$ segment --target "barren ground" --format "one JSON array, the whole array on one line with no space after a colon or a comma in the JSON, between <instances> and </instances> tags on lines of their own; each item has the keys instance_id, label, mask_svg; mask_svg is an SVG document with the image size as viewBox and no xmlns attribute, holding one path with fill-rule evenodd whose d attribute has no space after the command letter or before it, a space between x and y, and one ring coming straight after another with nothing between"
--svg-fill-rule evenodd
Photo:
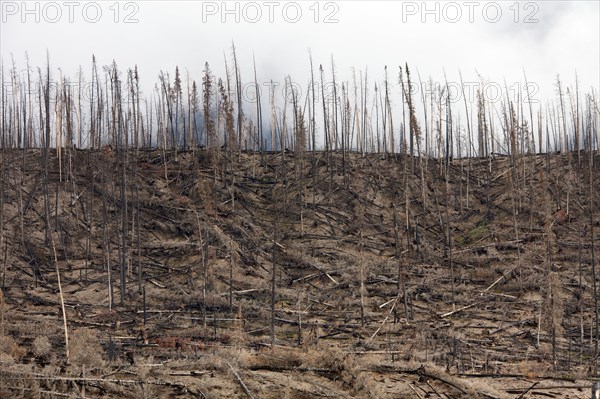
<instances>
[{"instance_id":1,"label":"barren ground","mask_svg":"<svg viewBox=\"0 0 600 399\"><path fill-rule=\"evenodd\" d=\"M594 273L600 228L599 157L591 170L587 154L572 154L451 160L448 164L430 159L338 153L274 154L141 151L121 155L107 148L96 151L64 151L50 153L46 185L41 150L1 151L1 206L0 397L216 398L589 398L589 387L598 374ZM60 276L69 341L68 364L57 270Z\"/></svg>"}]
</instances>

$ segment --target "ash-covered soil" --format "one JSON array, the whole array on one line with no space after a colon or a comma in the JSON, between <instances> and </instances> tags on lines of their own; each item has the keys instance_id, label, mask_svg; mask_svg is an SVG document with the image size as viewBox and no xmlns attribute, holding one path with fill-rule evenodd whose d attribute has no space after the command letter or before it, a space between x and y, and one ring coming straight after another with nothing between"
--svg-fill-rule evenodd
<instances>
[{"instance_id":1,"label":"ash-covered soil","mask_svg":"<svg viewBox=\"0 0 600 399\"><path fill-rule=\"evenodd\" d=\"M0 175L1 241L0 397L171 397L232 398L589 398L591 382L598 377L597 269L600 222L600 157L592 165L586 153L442 160L378 154L308 152L258 153L206 150L179 152L155 150L122 152L107 147L101 150L51 150L46 164L43 150L2 150ZM64 324L68 337L68 359Z\"/></svg>"}]
</instances>

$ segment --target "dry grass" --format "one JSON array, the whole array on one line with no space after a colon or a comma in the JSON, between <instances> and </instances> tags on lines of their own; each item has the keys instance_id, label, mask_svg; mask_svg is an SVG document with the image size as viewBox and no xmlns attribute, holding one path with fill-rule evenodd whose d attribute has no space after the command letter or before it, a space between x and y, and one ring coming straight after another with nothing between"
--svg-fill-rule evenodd
<instances>
[{"instance_id":1,"label":"dry grass","mask_svg":"<svg viewBox=\"0 0 600 399\"><path fill-rule=\"evenodd\" d=\"M0 335L0 361L8 363L19 362L26 352L26 350L18 344L18 343L13 337L6 335Z\"/></svg>"},{"instance_id":2,"label":"dry grass","mask_svg":"<svg viewBox=\"0 0 600 399\"><path fill-rule=\"evenodd\" d=\"M80 328L71 331L69 344L70 356L70 360L72 364L81 367L86 367L86 369L103 369L106 364L104 357L104 350L100 344L101 340L100 335L97 331L87 328Z\"/></svg>"}]
</instances>

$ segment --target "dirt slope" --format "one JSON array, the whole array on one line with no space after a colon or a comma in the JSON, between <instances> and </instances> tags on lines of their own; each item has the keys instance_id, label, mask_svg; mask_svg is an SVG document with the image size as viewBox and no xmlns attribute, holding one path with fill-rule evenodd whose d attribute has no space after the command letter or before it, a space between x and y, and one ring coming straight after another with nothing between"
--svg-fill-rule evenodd
<instances>
[{"instance_id":1,"label":"dirt slope","mask_svg":"<svg viewBox=\"0 0 600 399\"><path fill-rule=\"evenodd\" d=\"M291 153L252 154L202 150L179 153L154 150L122 153L107 148L95 151L51 151L46 171L40 150L1 151L1 256L0 397L54 397L58 394L76 394L84 397L425 398L586 398L597 372L594 279L600 218L599 157L591 169L587 155L504 157L442 161L374 154L308 153L301 157ZM57 269L60 275L69 339L68 365Z\"/></svg>"}]
</instances>

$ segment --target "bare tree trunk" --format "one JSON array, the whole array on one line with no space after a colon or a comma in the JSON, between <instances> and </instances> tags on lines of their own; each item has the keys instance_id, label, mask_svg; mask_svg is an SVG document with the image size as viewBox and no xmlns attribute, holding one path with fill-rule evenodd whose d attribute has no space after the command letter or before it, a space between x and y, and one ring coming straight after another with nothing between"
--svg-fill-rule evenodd
<instances>
[{"instance_id":1,"label":"bare tree trunk","mask_svg":"<svg viewBox=\"0 0 600 399\"><path fill-rule=\"evenodd\" d=\"M398 197L397 198L398 190L394 188L392 196L393 223L394 235L395 259L398 265L397 271L396 300L396 305L394 308L394 318L393 322L397 323L398 319L397 312L398 306L397 302L400 301L402 292L406 323L410 321L408 305L408 299L406 291L406 284L405 279L402 273L402 255L399 231L399 223L396 204ZM404 160L404 161L406 165L406 160ZM408 251L408 247L406 251Z\"/></svg>"},{"instance_id":2,"label":"bare tree trunk","mask_svg":"<svg viewBox=\"0 0 600 399\"><path fill-rule=\"evenodd\" d=\"M238 147L242 148L243 117L242 102L242 89L241 76L234 44L232 42L232 49L234 61L234 65L236 81L237 101L237 125L238 143Z\"/></svg>"},{"instance_id":3,"label":"bare tree trunk","mask_svg":"<svg viewBox=\"0 0 600 399\"><path fill-rule=\"evenodd\" d=\"M110 250L109 225L107 199L106 200L107 185L106 166L103 165L102 170L102 188L103 196L102 194L103 218L103 230L102 234L103 238L103 251L104 263L107 273L107 285L109 300L109 309L113 309L115 305L112 277L112 269L110 256L111 256Z\"/></svg>"},{"instance_id":4,"label":"bare tree trunk","mask_svg":"<svg viewBox=\"0 0 600 399\"><path fill-rule=\"evenodd\" d=\"M391 103L390 101L388 84L387 65L385 68L385 95L386 113L389 120L389 129L390 139L389 139L392 155L393 153L396 160L396 153L394 133L392 113Z\"/></svg>"},{"instance_id":5,"label":"bare tree trunk","mask_svg":"<svg viewBox=\"0 0 600 399\"><path fill-rule=\"evenodd\" d=\"M229 253L230 251L229 260L229 312L230 318L233 312L233 265L234 261L233 258L234 254L233 247L233 243L232 239L230 239L229 246Z\"/></svg>"},{"instance_id":6,"label":"bare tree trunk","mask_svg":"<svg viewBox=\"0 0 600 399\"><path fill-rule=\"evenodd\" d=\"M115 126L117 133L117 147L116 145L117 155L116 160L120 174L119 190L120 192L120 210L121 216L119 234L120 292L120 304L125 305L127 267L129 260L128 253L128 209L127 186L127 173L128 131L123 127L122 112L122 101L120 83L118 77L116 65L113 64L115 91L114 96L113 113L116 117Z\"/></svg>"},{"instance_id":7,"label":"bare tree trunk","mask_svg":"<svg viewBox=\"0 0 600 399\"><path fill-rule=\"evenodd\" d=\"M337 94L337 90L335 78L335 66L333 58L333 54L331 57L332 83L333 85L333 112L332 123L333 135L332 139L334 143L332 147L333 151L337 151L338 147L338 109Z\"/></svg>"},{"instance_id":8,"label":"bare tree trunk","mask_svg":"<svg viewBox=\"0 0 600 399\"><path fill-rule=\"evenodd\" d=\"M260 141L259 146L261 157L261 163L264 163L264 142L262 124L262 111L261 104L260 89L259 85L257 81L256 66L255 61L253 55L254 77L255 81L256 101L256 112L258 136Z\"/></svg>"},{"instance_id":9,"label":"bare tree trunk","mask_svg":"<svg viewBox=\"0 0 600 399\"><path fill-rule=\"evenodd\" d=\"M593 287L594 313L595 320L594 325L594 357L597 357L598 353L599 329L599 308L597 288L595 254L594 229L594 193L596 192L594 184L594 154L593 147L590 145L589 154L589 206L590 234L591 256L592 275Z\"/></svg>"},{"instance_id":10,"label":"bare tree trunk","mask_svg":"<svg viewBox=\"0 0 600 399\"><path fill-rule=\"evenodd\" d=\"M454 263L452 253L453 248L452 241L452 231L449 210L450 205L448 201L449 191L450 168L452 147L452 125L451 102L449 89L447 87L446 108L446 139L445 162L445 168L444 175L445 177L444 192L446 227L446 254L450 267L451 289L451 298L453 310L455 310L456 305L455 280L455 276Z\"/></svg>"},{"instance_id":11,"label":"bare tree trunk","mask_svg":"<svg viewBox=\"0 0 600 399\"><path fill-rule=\"evenodd\" d=\"M363 228L361 220L359 230L359 262L360 284L360 314L361 326L365 326L365 279L364 262L362 254L363 252L363 235L362 230Z\"/></svg>"},{"instance_id":12,"label":"bare tree trunk","mask_svg":"<svg viewBox=\"0 0 600 399\"><path fill-rule=\"evenodd\" d=\"M562 85L558 74L556 78L556 83L558 91L559 101L560 110L562 118L562 137L563 139L562 152L566 154L569 150L568 140L568 136L566 126L566 118L564 102L563 97Z\"/></svg>"},{"instance_id":13,"label":"bare tree trunk","mask_svg":"<svg viewBox=\"0 0 600 399\"><path fill-rule=\"evenodd\" d=\"M46 83L44 87L45 120L45 130L44 153L42 159L42 166L44 193L44 204L45 214L44 218L45 226L45 243L50 243L50 204L48 182L48 168L50 145L50 75L49 56L47 56L47 60ZM40 73L40 81L41 79L41 71Z\"/></svg>"},{"instance_id":14,"label":"bare tree trunk","mask_svg":"<svg viewBox=\"0 0 600 399\"><path fill-rule=\"evenodd\" d=\"M66 313L63 294L60 276L60 274L57 256L53 235L51 235L51 240L54 257L54 260L57 278L57 283L59 291L59 295L60 299L62 316L63 320L63 324L65 339L65 346L66 364L68 365L70 361L69 348L69 339L67 323Z\"/></svg>"},{"instance_id":15,"label":"bare tree trunk","mask_svg":"<svg viewBox=\"0 0 600 399\"><path fill-rule=\"evenodd\" d=\"M320 65L319 70L320 70L321 86L321 90L323 106L324 129L325 151L329 153L331 145L330 141L329 122L328 124L329 119L327 110L325 93L324 90L324 78L322 65Z\"/></svg>"},{"instance_id":16,"label":"bare tree trunk","mask_svg":"<svg viewBox=\"0 0 600 399\"><path fill-rule=\"evenodd\" d=\"M273 227L273 235L272 258L271 283L270 309L271 313L270 328L271 344L273 345L275 342L275 313L276 291L276 259L277 237L277 213L274 209L273 216Z\"/></svg>"},{"instance_id":17,"label":"bare tree trunk","mask_svg":"<svg viewBox=\"0 0 600 399\"><path fill-rule=\"evenodd\" d=\"M202 276L202 309L203 325L206 329L207 322L206 305L207 274L207 268L206 255L203 238L203 233L199 216L198 211L194 210L196 216L198 227L198 235L199 243L198 243L201 259L201 269L199 274Z\"/></svg>"}]
</instances>

